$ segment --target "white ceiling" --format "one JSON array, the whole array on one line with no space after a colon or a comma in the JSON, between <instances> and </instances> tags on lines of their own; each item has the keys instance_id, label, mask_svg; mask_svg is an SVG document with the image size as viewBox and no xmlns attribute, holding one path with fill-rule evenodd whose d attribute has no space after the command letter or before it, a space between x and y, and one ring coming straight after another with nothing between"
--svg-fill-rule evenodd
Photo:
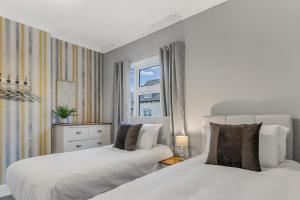
<instances>
[{"instance_id":1,"label":"white ceiling","mask_svg":"<svg viewBox=\"0 0 300 200\"><path fill-rule=\"evenodd\" d=\"M104 53L121 46L189 17L223 2L227 0L0 0L0 15L7 18L47 31L54 37L95 50L99 51Z\"/></svg>"}]
</instances>

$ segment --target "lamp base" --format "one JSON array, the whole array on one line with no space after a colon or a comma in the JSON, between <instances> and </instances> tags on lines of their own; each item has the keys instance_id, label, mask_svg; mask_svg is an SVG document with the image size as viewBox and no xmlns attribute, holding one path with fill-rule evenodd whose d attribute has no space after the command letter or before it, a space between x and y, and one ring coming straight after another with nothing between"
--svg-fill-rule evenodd
<instances>
[{"instance_id":1,"label":"lamp base","mask_svg":"<svg viewBox=\"0 0 300 200\"><path fill-rule=\"evenodd\" d=\"M182 147L180 147L179 158L180 161L184 161L185 159L185 155L184 148Z\"/></svg>"},{"instance_id":2,"label":"lamp base","mask_svg":"<svg viewBox=\"0 0 300 200\"><path fill-rule=\"evenodd\" d=\"M185 158L183 157L179 157L178 161L179 160L181 162L185 160Z\"/></svg>"}]
</instances>

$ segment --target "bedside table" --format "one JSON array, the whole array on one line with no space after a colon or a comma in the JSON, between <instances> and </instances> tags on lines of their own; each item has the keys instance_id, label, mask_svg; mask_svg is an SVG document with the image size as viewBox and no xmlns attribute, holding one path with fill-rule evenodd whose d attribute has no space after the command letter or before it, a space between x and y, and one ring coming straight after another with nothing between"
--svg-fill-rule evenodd
<instances>
[{"instance_id":1,"label":"bedside table","mask_svg":"<svg viewBox=\"0 0 300 200\"><path fill-rule=\"evenodd\" d=\"M162 168L163 168L179 163L183 161L179 158L181 157L175 156L172 157L168 159L164 160L163 160L159 162L161 167Z\"/></svg>"}]
</instances>

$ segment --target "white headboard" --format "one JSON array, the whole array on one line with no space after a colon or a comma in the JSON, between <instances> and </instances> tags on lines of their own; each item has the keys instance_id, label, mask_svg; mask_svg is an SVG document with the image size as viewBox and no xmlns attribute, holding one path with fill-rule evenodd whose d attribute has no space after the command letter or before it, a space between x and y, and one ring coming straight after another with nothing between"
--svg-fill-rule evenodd
<instances>
[{"instance_id":1,"label":"white headboard","mask_svg":"<svg viewBox=\"0 0 300 200\"><path fill-rule=\"evenodd\" d=\"M171 137L172 139L170 132L170 121L169 117L138 117L130 119L129 123L133 123L136 124L140 123L147 124L153 124L157 123L158 124L162 124L162 129L161 127L160 132L158 138L158 144L162 144L170 146L171 142Z\"/></svg>"},{"instance_id":2,"label":"white headboard","mask_svg":"<svg viewBox=\"0 0 300 200\"><path fill-rule=\"evenodd\" d=\"M289 159L293 159L293 127L292 116L288 115L228 115L226 116L208 116L203 118L202 124L202 128L207 125L209 125L210 122L222 124L245 124L258 123L262 122L263 124L272 125L281 125L289 128L291 130L290 131L287 137L287 158ZM202 146L206 146L206 138L201 141L204 142Z\"/></svg>"}]
</instances>

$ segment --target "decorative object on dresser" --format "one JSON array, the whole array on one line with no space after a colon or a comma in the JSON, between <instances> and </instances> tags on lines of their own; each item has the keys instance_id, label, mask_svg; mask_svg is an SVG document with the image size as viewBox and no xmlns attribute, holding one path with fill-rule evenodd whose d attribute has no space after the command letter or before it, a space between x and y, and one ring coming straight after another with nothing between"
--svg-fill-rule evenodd
<instances>
[{"instance_id":1,"label":"decorative object on dresser","mask_svg":"<svg viewBox=\"0 0 300 200\"><path fill-rule=\"evenodd\" d=\"M185 160L185 159L187 156L185 152L185 148L189 147L188 146L188 136L184 136L180 135L181 136L176 136L176 146L180 148L179 155L179 156L182 161Z\"/></svg>"},{"instance_id":2,"label":"decorative object on dresser","mask_svg":"<svg viewBox=\"0 0 300 200\"><path fill-rule=\"evenodd\" d=\"M53 129L52 140L52 153L56 153L72 151L86 149L90 148L99 147L111 144L111 124L107 123L99 123L97 124L55 124Z\"/></svg>"},{"instance_id":3,"label":"decorative object on dresser","mask_svg":"<svg viewBox=\"0 0 300 200\"><path fill-rule=\"evenodd\" d=\"M58 106L56 110L53 111L59 119L58 118L59 122L60 123L64 124L71 123L70 118L71 116L75 116L77 111L76 110L75 108L69 109L68 106Z\"/></svg>"}]
</instances>

